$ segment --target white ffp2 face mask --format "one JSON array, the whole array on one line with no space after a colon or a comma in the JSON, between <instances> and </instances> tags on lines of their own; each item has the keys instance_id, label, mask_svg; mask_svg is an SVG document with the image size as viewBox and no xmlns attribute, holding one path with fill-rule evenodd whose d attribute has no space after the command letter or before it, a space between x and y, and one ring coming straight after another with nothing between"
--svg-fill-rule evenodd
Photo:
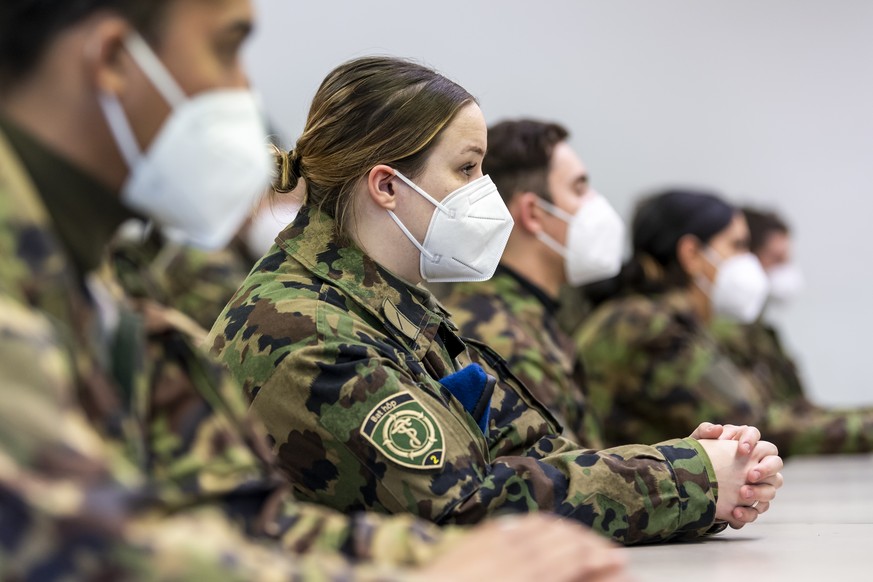
<instances>
[{"instance_id":1,"label":"white ffp2 face mask","mask_svg":"<svg viewBox=\"0 0 873 582\"><path fill-rule=\"evenodd\" d=\"M431 218L423 243L419 243L393 211L387 211L404 234L420 252L420 273L423 280L430 282L471 282L488 280L493 276L509 238L513 224L512 218L495 185L487 175L477 179L452 192L439 202L401 173L395 170L396 176L436 207Z\"/></svg>"},{"instance_id":2,"label":"white ffp2 face mask","mask_svg":"<svg viewBox=\"0 0 873 582\"><path fill-rule=\"evenodd\" d=\"M607 279L617 275L621 269L625 231L625 226L623 220L605 198L594 190L585 195L582 204L575 214L571 214L542 199L538 199L538 203L546 212L568 224L567 243L564 247L553 238L540 230L536 238L564 257L566 278L571 285L577 286Z\"/></svg>"},{"instance_id":3,"label":"white ffp2 face mask","mask_svg":"<svg viewBox=\"0 0 873 582\"><path fill-rule=\"evenodd\" d=\"M166 235L177 242L213 249L225 247L270 181L271 165L265 128L259 106L251 91L243 89L211 90L189 98L140 35L132 34L125 43L130 55L173 109L146 152L142 152L121 104L116 95L100 94L100 104L114 139L129 168L129 175L122 189L122 200L132 209L144 214L161 225Z\"/></svg>"},{"instance_id":4,"label":"white ffp2 face mask","mask_svg":"<svg viewBox=\"0 0 873 582\"><path fill-rule=\"evenodd\" d=\"M718 270L713 285L699 285L709 296L714 311L718 314L746 324L754 322L761 314L769 293L769 283L766 273L755 255L751 253L745 253L722 260L716 252L708 249L703 254Z\"/></svg>"},{"instance_id":5,"label":"white ffp2 face mask","mask_svg":"<svg viewBox=\"0 0 873 582\"><path fill-rule=\"evenodd\" d=\"M767 273L770 285L770 298L773 302L783 304L787 303L796 298L803 290L805 283L802 271L798 266L792 263L788 263L771 268Z\"/></svg>"}]
</instances>

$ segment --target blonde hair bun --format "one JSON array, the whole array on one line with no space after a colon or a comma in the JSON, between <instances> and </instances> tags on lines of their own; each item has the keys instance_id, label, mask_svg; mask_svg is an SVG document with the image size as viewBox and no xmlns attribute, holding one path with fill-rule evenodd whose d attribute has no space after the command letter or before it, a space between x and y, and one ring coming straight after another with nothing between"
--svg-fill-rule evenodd
<instances>
[{"instance_id":1,"label":"blonde hair bun","mask_svg":"<svg viewBox=\"0 0 873 582\"><path fill-rule=\"evenodd\" d=\"M295 189L301 177L300 172L300 158L296 150L285 151L274 145L270 145L276 162L276 174L273 183L273 188L276 192L283 193L288 193Z\"/></svg>"}]
</instances>

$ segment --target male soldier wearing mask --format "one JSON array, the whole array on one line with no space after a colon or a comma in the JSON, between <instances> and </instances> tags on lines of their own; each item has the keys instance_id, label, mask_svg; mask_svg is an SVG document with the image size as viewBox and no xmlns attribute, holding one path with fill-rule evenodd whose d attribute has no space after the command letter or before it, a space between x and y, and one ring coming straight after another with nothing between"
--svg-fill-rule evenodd
<instances>
[{"instance_id":1,"label":"male soldier wearing mask","mask_svg":"<svg viewBox=\"0 0 873 582\"><path fill-rule=\"evenodd\" d=\"M177 241L216 248L227 242L267 180L269 165L261 119L239 64L238 51L252 24L249 0L5 0L0 7L0 435L0 577L48 580L59 578L116 579L134 577L236 579L393 579L410 574L392 567L432 562L421 577L469 575L482 560L461 546L442 553L462 533L436 529L410 519L384 519L369 515L348 517L292 500L275 474L258 425L249 421L239 388L203 355L187 333L190 322L160 305L127 299L104 268L104 249L120 223L133 215L155 220ZM539 576L559 565L558 579L572 580L615 575L619 561L603 543L580 529L542 518L505 527L487 526L467 539L492 551L506 575ZM510 551L523 540L538 544L531 554Z\"/></svg>"},{"instance_id":2,"label":"male soldier wearing mask","mask_svg":"<svg viewBox=\"0 0 873 582\"><path fill-rule=\"evenodd\" d=\"M624 237L624 223L605 199L590 186L587 168L567 142L569 132L559 124L528 120L498 122L488 130L489 147L482 170L492 177L513 216L514 227L495 276L488 282L456 285L444 302L451 312L463 335L484 341L496 349L509 363L511 368L542 402L561 418L573 437L584 445L596 448L601 444L597 423L584 404L584 374L576 358L573 343L560 329L557 316L559 291L564 284L581 285L610 277L620 269Z\"/></svg>"}]
</instances>

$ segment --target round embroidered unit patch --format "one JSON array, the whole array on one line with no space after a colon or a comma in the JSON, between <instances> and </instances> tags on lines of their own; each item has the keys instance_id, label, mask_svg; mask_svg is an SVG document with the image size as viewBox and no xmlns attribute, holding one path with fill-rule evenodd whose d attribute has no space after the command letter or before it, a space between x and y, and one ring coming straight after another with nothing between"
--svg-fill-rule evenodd
<instances>
[{"instance_id":1,"label":"round embroidered unit patch","mask_svg":"<svg viewBox=\"0 0 873 582\"><path fill-rule=\"evenodd\" d=\"M393 461L403 466L416 469L441 468L444 461L444 442L441 428L437 419L418 402L410 392L400 392L383 400L370 411L361 427L362 434L384 455Z\"/></svg>"}]
</instances>

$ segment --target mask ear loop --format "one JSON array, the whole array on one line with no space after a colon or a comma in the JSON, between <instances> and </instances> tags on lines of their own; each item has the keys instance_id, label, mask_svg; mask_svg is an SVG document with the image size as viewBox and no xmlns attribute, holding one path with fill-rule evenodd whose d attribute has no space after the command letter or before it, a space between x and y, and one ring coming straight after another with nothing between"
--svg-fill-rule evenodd
<instances>
[{"instance_id":1,"label":"mask ear loop","mask_svg":"<svg viewBox=\"0 0 873 582\"><path fill-rule=\"evenodd\" d=\"M188 97L157 56L138 32L134 30L124 39L124 45L133 60L146 75L154 86L169 105L175 108L187 101ZM117 96L100 92L98 99L124 158L129 168L134 168L139 162L143 155L129 121ZM87 48L89 55L99 50L95 44Z\"/></svg>"},{"instance_id":2,"label":"mask ear loop","mask_svg":"<svg viewBox=\"0 0 873 582\"><path fill-rule=\"evenodd\" d=\"M389 215L405 235L429 261L436 263L439 257L431 253L420 243L417 240L392 210L387 210Z\"/></svg>"},{"instance_id":3,"label":"mask ear loop","mask_svg":"<svg viewBox=\"0 0 873 582\"><path fill-rule=\"evenodd\" d=\"M387 210L388 214L401 230L408 239L420 252L428 260L433 263L438 263L441 255L435 255L426 249L409 230L396 215L393 211ZM394 170L396 176L399 178L438 209L447 214L454 219L454 212L447 208L428 194L398 170Z\"/></svg>"},{"instance_id":4,"label":"mask ear loop","mask_svg":"<svg viewBox=\"0 0 873 582\"><path fill-rule=\"evenodd\" d=\"M433 205L451 218L455 218L456 214L454 210L448 208L431 196L412 181L397 170L394 170L396 176L406 183L410 187L423 197Z\"/></svg>"},{"instance_id":5,"label":"mask ear loop","mask_svg":"<svg viewBox=\"0 0 873 582\"><path fill-rule=\"evenodd\" d=\"M718 270L723 259L707 244L704 243L698 239L699 244L703 247L701 254L704 258L716 271L716 279L718 276ZM711 299L711 295L714 287L714 281L710 282L704 275L700 274L694 277L694 283L707 297ZM712 257L716 254L716 258Z\"/></svg>"},{"instance_id":6,"label":"mask ear loop","mask_svg":"<svg viewBox=\"0 0 873 582\"><path fill-rule=\"evenodd\" d=\"M543 199L537 196L537 204L546 212L569 225L573 218L572 215ZM568 249L551 236L542 231L536 234L537 238L552 250L562 257L567 258L568 254Z\"/></svg>"},{"instance_id":7,"label":"mask ear loop","mask_svg":"<svg viewBox=\"0 0 873 582\"><path fill-rule=\"evenodd\" d=\"M174 108L188 99L186 95L138 32L133 30L125 40L125 45L135 63L141 68L165 100ZM97 96L110 130L114 136L118 148L130 171L134 170L143 158L143 153L118 96L100 91ZM85 48L89 56L93 57L99 49L95 44ZM146 223L146 232L150 233L155 223L149 219Z\"/></svg>"},{"instance_id":8,"label":"mask ear loop","mask_svg":"<svg viewBox=\"0 0 873 582\"><path fill-rule=\"evenodd\" d=\"M103 110L110 129L115 136L119 149L129 169L134 169L142 157L142 153L130 124L117 96L101 92L98 96L99 102Z\"/></svg>"},{"instance_id":9,"label":"mask ear loop","mask_svg":"<svg viewBox=\"0 0 873 582\"><path fill-rule=\"evenodd\" d=\"M711 246L706 245L701 254L702 254L707 261L717 270L720 268L721 264L724 260Z\"/></svg>"},{"instance_id":10,"label":"mask ear loop","mask_svg":"<svg viewBox=\"0 0 873 582\"><path fill-rule=\"evenodd\" d=\"M573 215L569 213L549 202L537 196L537 203L543 210L569 225L573 219Z\"/></svg>"},{"instance_id":11,"label":"mask ear loop","mask_svg":"<svg viewBox=\"0 0 873 582\"><path fill-rule=\"evenodd\" d=\"M142 70L169 105L175 109L187 101L188 97L161 61L138 32L134 31L125 39L125 45L133 59Z\"/></svg>"}]
</instances>

